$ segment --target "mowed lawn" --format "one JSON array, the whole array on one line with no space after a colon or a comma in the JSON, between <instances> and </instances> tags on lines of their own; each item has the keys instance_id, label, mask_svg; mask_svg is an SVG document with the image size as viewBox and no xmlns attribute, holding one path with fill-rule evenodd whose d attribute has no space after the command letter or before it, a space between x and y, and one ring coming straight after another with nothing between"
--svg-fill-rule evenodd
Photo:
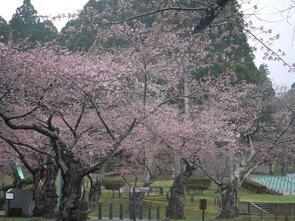
<instances>
[{"instance_id":1,"label":"mowed lawn","mask_svg":"<svg viewBox=\"0 0 295 221\"><path fill-rule=\"evenodd\" d=\"M205 213L205 220L216 220L215 218L218 213L218 207L215 203L215 198L220 195L216 190L216 186L212 184L207 192L205 190L202 196L195 196L193 202L190 195L186 194L185 205L185 221L194 221L201 220L201 212L198 207L199 199L204 198L208 200L208 208ZM144 219L147 220L148 207L151 207L152 211L152 219L156 220L156 208L160 206L160 216L161 220L165 220L165 209L167 205L167 199L165 193L168 192L172 184L172 180L162 180L154 183L152 186L160 186L164 188L164 195L160 196L156 194L151 194L145 197L143 208ZM112 191L103 190L103 193L100 199L103 204L103 210L102 214L105 218L109 216L109 204L113 203L113 209L114 217L119 217L119 205L123 204L125 218L129 218L129 194L125 193L121 194L121 198L118 198L118 191L115 192L115 199L112 195ZM240 194L239 199L243 202L254 202L277 203L295 203L295 196L286 196L266 194L258 194L241 188L239 194ZM273 221L285 221L286 217L280 216L276 217L263 215L265 216L251 216L252 221L268 220ZM50 221L53 219L27 218L0 218L0 221L4 220L11 221ZM97 220L98 214L98 208L95 208L88 213L92 220ZM241 215L240 217L233 219L226 219L233 221L250 221L249 216ZM290 221L295 219L295 217L288 217Z\"/></svg>"}]
</instances>

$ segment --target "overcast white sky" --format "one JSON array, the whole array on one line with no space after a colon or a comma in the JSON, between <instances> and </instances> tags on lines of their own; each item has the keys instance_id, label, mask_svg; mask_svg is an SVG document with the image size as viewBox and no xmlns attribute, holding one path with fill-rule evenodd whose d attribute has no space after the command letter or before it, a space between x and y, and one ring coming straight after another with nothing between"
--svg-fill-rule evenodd
<instances>
[{"instance_id":1,"label":"overcast white sky","mask_svg":"<svg viewBox=\"0 0 295 221\"><path fill-rule=\"evenodd\" d=\"M251 0L251 5L244 5L243 10L247 13L253 12L253 5L258 4L258 10L254 13L260 18L258 19L252 16L251 17L252 20L257 27L262 25L273 30L273 33L279 33L281 37L276 41L272 47L274 50L281 49L285 51L286 55L284 58L287 62L291 64L295 63L295 42L294 38L295 22L295 15L290 15L288 22L286 19L286 14L279 13L279 11L288 7L291 0ZM47 15L52 16L64 13L66 14L76 12L81 9L88 0L31 0L31 1L39 15ZM295 82L295 72L288 73L288 68L283 66L281 62L268 61L262 60L263 52L259 50L255 53L256 58L255 62L258 66L263 63L266 63L269 67L271 73L270 76L274 86L284 86L290 87L291 84ZM0 0L0 15L9 21L15 12L16 8L22 5L23 0ZM67 22L67 18L63 20L53 21L59 30ZM292 13L295 13L294 9ZM268 20L264 21L261 20Z\"/></svg>"}]
</instances>

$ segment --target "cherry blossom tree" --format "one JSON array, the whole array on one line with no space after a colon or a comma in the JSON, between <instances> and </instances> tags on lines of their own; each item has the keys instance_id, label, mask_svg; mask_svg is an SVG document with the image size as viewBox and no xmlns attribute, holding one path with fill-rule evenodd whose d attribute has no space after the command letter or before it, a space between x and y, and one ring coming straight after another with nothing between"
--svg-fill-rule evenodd
<instances>
[{"instance_id":1,"label":"cherry blossom tree","mask_svg":"<svg viewBox=\"0 0 295 221\"><path fill-rule=\"evenodd\" d=\"M175 121L174 125L165 130L158 132L161 136L169 149L180 157L184 165L181 171L175 179L172 187L166 216L175 218L179 218L183 217L184 196L185 188L189 178L197 168L201 168L211 179L211 173L204 169L204 162L211 165L210 157L218 156L222 154L228 157L227 153L232 153L231 156L238 155L231 162L240 163L244 165L232 165L233 170L231 182L227 187L231 189L237 180L235 176L237 171L245 166L245 171L238 175L245 176L244 172L250 173L254 167L252 164L258 156L257 152L250 154L253 148L252 141L251 144L241 142L240 133L243 134L244 130L253 126L253 122L263 107L263 103L255 103L251 97L255 86L244 83L238 83L227 78L216 80L209 80L200 85L192 85L195 89L190 91L198 91L189 96L190 109L188 118L184 120L179 114L169 118L169 124ZM251 158L251 166L247 160L241 161L236 160L239 155ZM231 205L237 205L232 203L238 197L234 198L229 198L225 201ZM224 194L229 196L234 192L227 190ZM178 132L171 133L171 128L177 128ZM217 167L222 168L222 165L216 164ZM225 206L223 210L229 210ZM233 191L238 191L235 187ZM163 126L167 124L162 123Z\"/></svg>"},{"instance_id":2,"label":"cherry blossom tree","mask_svg":"<svg viewBox=\"0 0 295 221\"><path fill-rule=\"evenodd\" d=\"M281 171L282 175L287 175L288 171L288 167L294 158L294 104L294 90L292 89L285 92L277 97L275 104L276 113L274 119L275 124L274 125L274 132L271 138L275 143L274 154L280 160L281 164Z\"/></svg>"},{"instance_id":3,"label":"cherry blossom tree","mask_svg":"<svg viewBox=\"0 0 295 221\"><path fill-rule=\"evenodd\" d=\"M225 117L225 124L226 132L231 134L229 141L229 134L216 139L210 148L203 149L194 164L200 169L211 179L216 183L221 192L221 211L218 217L223 218L228 218L238 216L238 190L243 181L262 163L271 155L273 144L269 138L271 125L267 122L263 121L263 112L272 101L272 98L267 95L270 86L264 86L265 91L250 85L243 85L247 88L238 89L239 85L230 89L231 92L225 96L222 100L224 100L223 104L225 109L219 108L219 111L223 112L222 117L215 113L216 121ZM218 130L218 136L221 130ZM230 93L238 90L233 94Z\"/></svg>"},{"instance_id":4,"label":"cherry blossom tree","mask_svg":"<svg viewBox=\"0 0 295 221\"><path fill-rule=\"evenodd\" d=\"M40 48L25 52L17 52L1 44L1 87L4 92L1 96L1 124L5 129L1 132L1 137L6 143L29 148L53 159L61 171L63 179L63 198L59 209L58 220L82 220L86 217L81 196L81 183L84 176L97 170L114 156L123 140L127 137L137 123L130 114L123 113L124 107L128 102L123 100L128 93L127 80L129 71L127 67L121 67L113 61L114 57L95 58L91 59L77 54L57 54L55 50ZM90 165L84 160L91 148L101 156L94 164ZM41 150L30 140L33 135L39 136L39 139L45 140L47 145L46 150ZM107 116L102 116L102 110L108 110ZM108 118L110 125L104 117ZM122 119L117 121L111 119Z\"/></svg>"}]
</instances>

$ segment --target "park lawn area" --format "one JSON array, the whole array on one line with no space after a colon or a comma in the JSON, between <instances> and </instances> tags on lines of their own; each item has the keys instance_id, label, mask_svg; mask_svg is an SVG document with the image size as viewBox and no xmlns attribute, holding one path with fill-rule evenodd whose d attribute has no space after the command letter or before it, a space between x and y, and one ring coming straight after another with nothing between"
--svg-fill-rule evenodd
<instances>
[{"instance_id":1,"label":"park lawn area","mask_svg":"<svg viewBox=\"0 0 295 221\"><path fill-rule=\"evenodd\" d=\"M218 213L218 209L215 203L215 199L218 195L216 185L211 184L209 190L204 192L202 196L198 196L198 195L194 197L194 202L190 201L190 196L186 193L185 206L185 217L184 221L192 221L201 220L201 212L198 207L199 199L204 198L208 200L208 208L205 213L206 220L210 220L214 221L216 216ZM286 196L266 194L260 194L252 192L241 187L239 194L240 194L240 201L250 202L283 203L295 203L295 196ZM103 217L108 217L109 204L112 203L113 207L114 217L119 217L119 205L122 203L124 206L124 217L127 218L129 213L128 212L128 193L122 193L121 198L118 198L118 191L115 192L115 198L112 197L112 191L107 191L103 190L103 193L100 200L103 204ZM161 220L165 220L165 214L164 214L167 203L166 195L160 196L151 194L150 196L146 196L144 201L143 208L144 217L146 218L147 210L150 205L152 209L152 218L155 219L156 215L156 207L159 206L160 208L160 216ZM172 180L160 180L155 182L152 186L160 187L160 186L164 188L164 193L168 192L172 184ZM52 221L52 219L28 218L0 218L0 221ZM251 216L251 221L259 221L263 220L276 221L285 220L285 217L281 217L265 216L262 217L258 216ZM232 221L248 221L250 217L243 215L238 218L232 219L226 219ZM98 209L93 209L88 215L93 218L98 217Z\"/></svg>"},{"instance_id":2,"label":"park lawn area","mask_svg":"<svg viewBox=\"0 0 295 221\"><path fill-rule=\"evenodd\" d=\"M36 218L4 218L0 217L0 221L54 221L54 219L50 219Z\"/></svg>"},{"instance_id":3,"label":"park lawn area","mask_svg":"<svg viewBox=\"0 0 295 221\"><path fill-rule=\"evenodd\" d=\"M216 215L218 214L218 209L216 204L215 206L215 198L220 195L217 191L216 185L212 184L208 191L204 191L203 196L194 196L194 202L190 201L190 196L186 193L185 208L185 216L187 221L194 220L199 220L201 216L201 212L198 207L199 199L204 198L208 200L208 208L205 213L207 220L215 220ZM260 194L249 191L241 187L240 192L240 201L260 202L271 203L295 203L295 196L286 196L266 194ZM161 196L155 195L145 196L143 207L143 213L147 215L147 209L150 205L152 208L152 217L156 217L155 212L158 205L160 208L160 216L162 220L165 219L164 214L167 203L166 195ZM123 193L121 199L118 198L117 193L114 199L112 197L112 191L104 191L104 192L101 198L101 202L106 205L103 206L103 216L108 217L108 207L109 203L113 203L113 208L114 214L118 215L119 208L119 204L128 205L128 193ZM152 186L159 186L163 187L165 193L168 191L172 184L172 180L162 180L155 182ZM242 216L237 219L230 219L233 221L237 221L248 220L249 217ZM97 209L90 213L90 216L98 217ZM264 217L263 220L275 220L274 217ZM252 220L262 220L262 218L254 216ZM128 208L124 208L124 214L128 214ZM277 217L277 220L284 220L284 217L281 218Z\"/></svg>"}]
</instances>

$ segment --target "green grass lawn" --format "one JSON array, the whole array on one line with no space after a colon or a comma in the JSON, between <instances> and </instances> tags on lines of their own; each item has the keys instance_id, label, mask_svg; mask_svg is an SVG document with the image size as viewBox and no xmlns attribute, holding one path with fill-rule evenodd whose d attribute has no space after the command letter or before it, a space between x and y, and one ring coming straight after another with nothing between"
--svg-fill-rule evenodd
<instances>
[{"instance_id":1,"label":"green grass lawn","mask_svg":"<svg viewBox=\"0 0 295 221\"><path fill-rule=\"evenodd\" d=\"M206 220L210 220L214 221L216 216L218 213L218 209L214 199L219 195L216 190L216 186L212 184L209 189L210 190L204 192L202 196L194 196L194 202L190 201L190 196L186 193L185 206L185 221L194 221L201 220L201 212L198 207L199 199L204 198L208 199L208 208L205 213ZM103 193L99 201L103 203L103 217L108 217L109 205L111 202L113 205L114 218L119 216L119 205L123 203L124 213L124 217L127 218L129 213L128 209L129 201L129 194L124 192L119 200L118 196L118 192L115 193L115 198L112 197L112 191L103 190ZM240 201L248 202L248 201L252 202L281 203L295 203L295 196L286 196L266 194L258 194L247 190L242 188L239 192ZM144 202L143 207L143 211L145 219L147 220L147 216L148 208L151 207L152 209L152 218L155 219L156 217L156 209L159 205L160 209L160 216L161 220L165 220L165 210L167 203L166 195L161 196L153 194L149 195L151 196L146 196ZM263 216L251 216L251 221L286 221L285 217ZM172 180L162 180L154 182L152 186L160 186L164 187L164 193L168 192L172 184ZM0 221L4 220L11 221L52 221L47 219L33 218L0 218ZM226 219L232 221L248 221L250 220L248 216L243 215L235 219ZM94 217L98 217L98 207L92 210L89 214L89 216ZM295 217L289 218L289 221L293 220L294 221Z\"/></svg>"},{"instance_id":2,"label":"green grass lawn","mask_svg":"<svg viewBox=\"0 0 295 221\"><path fill-rule=\"evenodd\" d=\"M205 220L216 220L215 218L218 213L217 205L215 205L215 198L220 195L216 190L216 186L212 184L209 189L210 190L204 192L202 196L194 196L194 202L190 201L190 196L186 193L185 208L184 214L185 212L186 221L197 220L201 220L201 212L198 208L199 199L204 198L208 200L208 208L205 214L207 219ZM246 202L250 202L281 203L295 203L295 196L286 196L266 194L260 194L249 191L245 189L241 188L239 193L240 195L240 201ZM122 203L125 207L124 209L125 217L128 217L128 193L122 194L122 198L118 199L116 193L116 198L112 199L112 191L104 191L104 192L100 200L104 205L103 214L104 217L108 217L108 209L109 203L113 203L113 210L117 217L119 213L119 204ZM156 217L155 212L158 205L160 208L160 216L163 221L165 218L165 210L167 203L166 195L165 194L162 196L154 195L146 196L143 205L144 209L143 213L147 214L148 207L151 206L152 208L152 217ZM171 180L156 181L152 186L160 186L164 187L164 192L168 192L172 184ZM265 216L252 216L251 219L255 221L262 220L285 220L285 217L281 217ZM230 219L233 221L238 221L249 220L249 216L241 216L236 219ZM96 217L99 215L96 209L89 215Z\"/></svg>"}]
</instances>

